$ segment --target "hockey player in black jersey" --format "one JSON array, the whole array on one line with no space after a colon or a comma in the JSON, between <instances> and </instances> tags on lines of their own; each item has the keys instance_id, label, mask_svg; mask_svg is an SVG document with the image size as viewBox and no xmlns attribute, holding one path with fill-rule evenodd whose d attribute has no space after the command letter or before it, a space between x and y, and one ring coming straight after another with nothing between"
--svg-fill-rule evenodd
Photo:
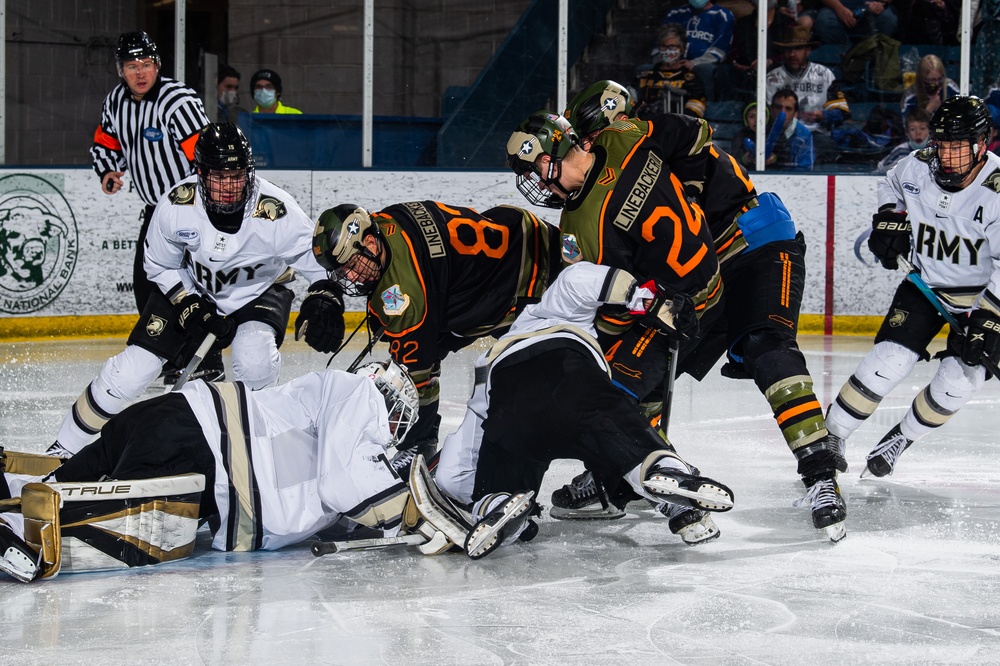
<instances>
[{"instance_id":1,"label":"hockey player in black jersey","mask_svg":"<svg viewBox=\"0 0 1000 666\"><path fill-rule=\"evenodd\" d=\"M780 198L770 192L758 193L746 171L729 155L709 142L688 157L671 160L668 167L699 193L697 197L713 237L725 289L723 320L701 333L698 345L680 359L678 371L700 380L724 353L728 360L721 372L728 377L752 379L768 401L786 442L798 462L798 471L805 485L815 528L826 528L833 540L843 539L846 508L836 482L836 473L848 469L836 439L829 434L804 356L797 347L796 335L805 275L805 242ZM615 121L630 116L633 106L628 90L612 81L600 81L585 89L572 100L565 114L587 145ZM654 131L696 140L689 119L671 113L649 116ZM580 496L582 479L553 496L553 503L566 504Z\"/></svg>"},{"instance_id":2,"label":"hockey player in black jersey","mask_svg":"<svg viewBox=\"0 0 1000 666\"><path fill-rule=\"evenodd\" d=\"M915 441L943 425L976 394L988 377L986 366L1000 362L1000 158L987 150L992 120L986 104L976 96L961 96L945 100L930 122L931 145L900 160L878 186L878 206L868 246L885 268L895 269L900 259L912 255L912 265L931 294L924 294L912 279L900 282L871 350L841 390L826 417L831 432L845 441L877 408L882 399L906 378L919 360L928 360L927 347L948 321L938 309L944 309L957 324L950 327L946 349L937 355L941 362L931 382L919 392L902 420L885 434L867 456L865 473L880 477L893 473L900 457Z\"/></svg>"}]
</instances>

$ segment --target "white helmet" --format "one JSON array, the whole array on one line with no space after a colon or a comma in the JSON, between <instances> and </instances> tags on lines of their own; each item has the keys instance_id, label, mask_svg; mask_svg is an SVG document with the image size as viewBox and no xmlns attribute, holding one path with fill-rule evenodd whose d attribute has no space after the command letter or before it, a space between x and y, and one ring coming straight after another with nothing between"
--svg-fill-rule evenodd
<instances>
[{"instance_id":1,"label":"white helmet","mask_svg":"<svg viewBox=\"0 0 1000 666\"><path fill-rule=\"evenodd\" d=\"M391 359L381 361L371 361L355 370L355 374L368 377L384 397L388 413L390 430L394 437L393 445L399 445L418 418L419 401L416 388L404 367Z\"/></svg>"}]
</instances>

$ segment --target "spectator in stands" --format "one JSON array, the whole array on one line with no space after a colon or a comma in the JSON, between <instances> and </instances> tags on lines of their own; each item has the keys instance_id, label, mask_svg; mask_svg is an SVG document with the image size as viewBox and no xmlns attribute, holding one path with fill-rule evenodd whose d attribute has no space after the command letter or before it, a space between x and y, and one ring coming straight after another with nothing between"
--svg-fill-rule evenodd
<instances>
[{"instance_id":1,"label":"spectator in stands","mask_svg":"<svg viewBox=\"0 0 1000 666\"><path fill-rule=\"evenodd\" d=\"M220 64L218 68L217 81L217 97L218 101L217 112L217 122L221 123L228 122L236 123L236 116L240 110L238 93L240 74L236 69L226 64Z\"/></svg>"},{"instance_id":2,"label":"spectator in stands","mask_svg":"<svg viewBox=\"0 0 1000 666\"><path fill-rule=\"evenodd\" d=\"M918 64L916 82L904 92L901 103L901 110L904 118L909 111L915 108L926 110L931 117L945 100L960 95L959 87L952 80L947 77L945 65L937 55L929 54L923 57Z\"/></svg>"},{"instance_id":3,"label":"spectator in stands","mask_svg":"<svg viewBox=\"0 0 1000 666\"><path fill-rule=\"evenodd\" d=\"M879 33L891 38L896 35L899 20L896 11L892 5L893 0L821 0L823 6L818 10L815 20L815 28L819 41L824 44L850 44L853 36L862 37Z\"/></svg>"},{"instance_id":4,"label":"spectator in stands","mask_svg":"<svg viewBox=\"0 0 1000 666\"><path fill-rule=\"evenodd\" d=\"M914 151L926 147L929 142L929 124L931 116L924 110L915 108L906 114L905 123L907 141L897 145L878 163L877 168L880 173L886 173L900 160Z\"/></svg>"},{"instance_id":5,"label":"spectator in stands","mask_svg":"<svg viewBox=\"0 0 1000 666\"><path fill-rule=\"evenodd\" d=\"M300 110L285 105L281 102L282 88L282 79L275 71L267 69L258 70L251 78L250 86L256 105L252 113L301 114Z\"/></svg>"},{"instance_id":6,"label":"spectator in stands","mask_svg":"<svg viewBox=\"0 0 1000 666\"><path fill-rule=\"evenodd\" d=\"M904 44L953 45L957 45L961 0L897 0L896 7L900 19L896 38Z\"/></svg>"},{"instance_id":7,"label":"spectator in stands","mask_svg":"<svg viewBox=\"0 0 1000 666\"><path fill-rule=\"evenodd\" d=\"M743 109L743 121L744 127L740 129L733 140L731 154L735 155L742 166L748 169L755 169L756 165L757 115L757 102L751 102ZM766 121L769 117L769 110L765 107ZM765 159L771 158L769 154L765 153Z\"/></svg>"},{"instance_id":8,"label":"spectator in stands","mask_svg":"<svg viewBox=\"0 0 1000 666\"><path fill-rule=\"evenodd\" d=\"M683 66L682 60L687 44L684 27L678 24L669 24L660 29L650 65L640 71L634 86L637 93L636 99L641 113L685 113L699 118L704 117L707 102L704 84L696 73Z\"/></svg>"},{"instance_id":9,"label":"spectator in stands","mask_svg":"<svg viewBox=\"0 0 1000 666\"><path fill-rule=\"evenodd\" d=\"M796 92L789 88L782 88L775 93L770 105L770 114L773 121L769 127L766 152L773 146L771 157L766 163L766 168L795 171L812 171L815 160L812 132L803 124L797 120L799 101Z\"/></svg>"},{"instance_id":10,"label":"spectator in stands","mask_svg":"<svg viewBox=\"0 0 1000 666\"><path fill-rule=\"evenodd\" d=\"M848 103L832 71L822 64L810 62L809 57L813 47L820 44L811 40L809 30L799 26L793 26L786 33L783 41L776 41L775 45L782 48L783 64L767 73L766 94L769 101L779 89L791 88L798 96L800 106L798 119L813 131L821 126L830 127L839 125L850 116Z\"/></svg>"},{"instance_id":11,"label":"spectator in stands","mask_svg":"<svg viewBox=\"0 0 1000 666\"><path fill-rule=\"evenodd\" d=\"M992 123L991 134L989 144L989 150L1000 155L1000 82L996 83L984 98L991 115Z\"/></svg>"},{"instance_id":12,"label":"spectator in stands","mask_svg":"<svg viewBox=\"0 0 1000 666\"><path fill-rule=\"evenodd\" d=\"M687 39L687 49L682 64L697 74L703 82L708 100L716 100L714 78L719 64L725 61L732 46L734 22L734 15L727 9L716 6L709 0L688 0L688 5L670 10L663 19L664 24L676 23L684 26Z\"/></svg>"}]
</instances>

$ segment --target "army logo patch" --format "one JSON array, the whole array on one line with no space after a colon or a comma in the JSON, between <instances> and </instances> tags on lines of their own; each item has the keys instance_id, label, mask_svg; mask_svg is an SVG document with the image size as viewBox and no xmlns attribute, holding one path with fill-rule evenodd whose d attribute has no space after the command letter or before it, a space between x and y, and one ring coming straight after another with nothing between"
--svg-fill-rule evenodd
<instances>
[{"instance_id":1,"label":"army logo patch","mask_svg":"<svg viewBox=\"0 0 1000 666\"><path fill-rule=\"evenodd\" d=\"M408 307L411 301L409 296L402 293L398 284L396 284L382 292L381 296L385 313L388 316L399 316L403 314Z\"/></svg>"},{"instance_id":2,"label":"army logo patch","mask_svg":"<svg viewBox=\"0 0 1000 666\"><path fill-rule=\"evenodd\" d=\"M564 261L571 264L579 262L581 258L581 252L574 234L563 234L562 239L562 246L561 253Z\"/></svg>"},{"instance_id":3,"label":"army logo patch","mask_svg":"<svg viewBox=\"0 0 1000 666\"><path fill-rule=\"evenodd\" d=\"M908 317L908 312L897 309L894 309L892 315L889 320L890 326L895 327L899 327L903 325Z\"/></svg>"},{"instance_id":4,"label":"army logo patch","mask_svg":"<svg viewBox=\"0 0 1000 666\"><path fill-rule=\"evenodd\" d=\"M983 181L983 186L994 191L995 192L1000 193L1000 169L996 169Z\"/></svg>"},{"instance_id":5,"label":"army logo patch","mask_svg":"<svg viewBox=\"0 0 1000 666\"><path fill-rule=\"evenodd\" d=\"M268 196L261 195L258 200L252 217L265 219L273 221L285 216L287 212L286 208L283 202L276 198Z\"/></svg>"},{"instance_id":6,"label":"army logo patch","mask_svg":"<svg viewBox=\"0 0 1000 666\"><path fill-rule=\"evenodd\" d=\"M146 332L149 337L158 337L165 329L166 325L166 321L162 318L156 315L151 315L146 326Z\"/></svg>"},{"instance_id":7,"label":"army logo patch","mask_svg":"<svg viewBox=\"0 0 1000 666\"><path fill-rule=\"evenodd\" d=\"M196 188L194 184L182 184L170 191L168 195L169 201L175 205L194 205Z\"/></svg>"}]
</instances>

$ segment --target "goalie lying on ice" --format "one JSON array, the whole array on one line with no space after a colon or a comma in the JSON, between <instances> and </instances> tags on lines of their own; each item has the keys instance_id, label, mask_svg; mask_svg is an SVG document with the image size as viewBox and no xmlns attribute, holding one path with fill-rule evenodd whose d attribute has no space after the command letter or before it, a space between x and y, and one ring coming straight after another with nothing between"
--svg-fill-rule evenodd
<instances>
[{"instance_id":1,"label":"goalie lying on ice","mask_svg":"<svg viewBox=\"0 0 1000 666\"><path fill-rule=\"evenodd\" d=\"M124 568L183 558L191 553L199 519L207 520L213 532L213 548L231 551L275 549L304 540L344 518L394 537L400 531L409 497L405 469L395 469L389 456L416 418L417 394L404 369L391 361L366 364L355 375L336 370L306 374L283 385L251 392L241 383L191 382L180 391L137 403L109 420L99 439L68 459L4 452L0 503L0 569L24 581L68 571ZM438 531L426 524L418 509L408 512L407 528L433 539ZM438 551L447 550L453 543L437 539Z\"/></svg>"}]
</instances>

